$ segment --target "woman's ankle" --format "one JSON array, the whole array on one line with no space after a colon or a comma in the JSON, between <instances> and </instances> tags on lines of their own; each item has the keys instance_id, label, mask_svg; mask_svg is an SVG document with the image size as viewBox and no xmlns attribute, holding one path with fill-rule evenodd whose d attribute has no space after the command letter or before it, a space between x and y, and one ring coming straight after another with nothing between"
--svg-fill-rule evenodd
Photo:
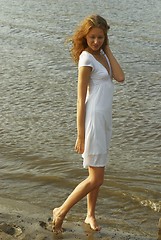
<instances>
[{"instance_id":1,"label":"woman's ankle","mask_svg":"<svg viewBox=\"0 0 161 240\"><path fill-rule=\"evenodd\" d=\"M56 208L54 208L53 211L53 216L63 218L65 218L65 214L66 215L62 208L60 207Z\"/></svg>"},{"instance_id":2,"label":"woman's ankle","mask_svg":"<svg viewBox=\"0 0 161 240\"><path fill-rule=\"evenodd\" d=\"M87 213L86 218L94 218L95 220L95 214L93 213Z\"/></svg>"},{"instance_id":3,"label":"woman's ankle","mask_svg":"<svg viewBox=\"0 0 161 240\"><path fill-rule=\"evenodd\" d=\"M85 221L86 224L89 224L91 229L95 231L100 231L101 229L101 228L97 223L95 216L92 214L93 215L89 214L91 215L87 215Z\"/></svg>"}]
</instances>

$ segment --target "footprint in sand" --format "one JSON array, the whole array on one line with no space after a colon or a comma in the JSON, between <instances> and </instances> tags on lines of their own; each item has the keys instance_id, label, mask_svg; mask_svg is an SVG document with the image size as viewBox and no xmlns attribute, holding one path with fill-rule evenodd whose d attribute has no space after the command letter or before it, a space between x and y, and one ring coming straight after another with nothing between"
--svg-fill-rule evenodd
<instances>
[{"instance_id":1,"label":"footprint in sand","mask_svg":"<svg viewBox=\"0 0 161 240\"><path fill-rule=\"evenodd\" d=\"M2 222L1 224L0 222L0 231L1 231L14 237L17 237L21 235L23 231L19 226L7 224L7 223Z\"/></svg>"},{"instance_id":2,"label":"footprint in sand","mask_svg":"<svg viewBox=\"0 0 161 240\"><path fill-rule=\"evenodd\" d=\"M44 229L50 231L52 231L52 221L45 222L43 221L39 221L39 225Z\"/></svg>"}]
</instances>

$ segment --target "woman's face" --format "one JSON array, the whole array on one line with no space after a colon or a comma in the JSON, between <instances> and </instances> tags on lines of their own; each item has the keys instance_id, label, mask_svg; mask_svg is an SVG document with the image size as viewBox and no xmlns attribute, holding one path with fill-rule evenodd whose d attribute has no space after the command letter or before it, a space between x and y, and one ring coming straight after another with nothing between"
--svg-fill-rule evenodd
<instances>
[{"instance_id":1,"label":"woman's face","mask_svg":"<svg viewBox=\"0 0 161 240\"><path fill-rule=\"evenodd\" d=\"M104 42L105 38L105 36L103 30L100 28L94 27L96 28L92 28L86 36L86 39L88 47L93 51L97 51L100 50L100 49Z\"/></svg>"}]
</instances>

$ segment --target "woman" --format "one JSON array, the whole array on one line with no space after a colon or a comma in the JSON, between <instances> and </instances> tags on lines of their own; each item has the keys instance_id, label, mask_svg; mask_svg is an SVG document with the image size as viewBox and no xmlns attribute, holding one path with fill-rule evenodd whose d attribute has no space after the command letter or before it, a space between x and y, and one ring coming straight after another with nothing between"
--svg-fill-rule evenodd
<instances>
[{"instance_id":1,"label":"woman","mask_svg":"<svg viewBox=\"0 0 161 240\"><path fill-rule=\"evenodd\" d=\"M72 38L73 47L72 48L72 56L76 63L78 63L78 81L77 104L77 138L75 146L75 150L80 154L82 154L83 160L83 166L88 169L89 174L87 178L78 185L61 206L53 210L53 230L57 233L62 232L62 226L64 218L70 209L79 201L87 195L87 215L85 221L85 223L90 225L92 230L99 231L100 227L97 223L95 216L95 208L99 190L104 180L104 170L108 160L108 152L112 129L112 109L113 87L112 78L119 82L124 82L124 73L109 47L107 34L109 27L105 19L98 15L93 15L88 17L84 20L76 31Z\"/></svg>"}]
</instances>

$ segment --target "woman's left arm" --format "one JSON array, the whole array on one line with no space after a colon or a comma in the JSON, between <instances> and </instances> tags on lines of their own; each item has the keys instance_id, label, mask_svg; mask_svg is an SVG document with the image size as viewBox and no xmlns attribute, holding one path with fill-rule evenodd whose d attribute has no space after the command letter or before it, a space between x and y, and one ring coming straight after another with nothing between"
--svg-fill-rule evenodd
<instances>
[{"instance_id":1,"label":"woman's left arm","mask_svg":"<svg viewBox=\"0 0 161 240\"><path fill-rule=\"evenodd\" d=\"M105 53L106 51L106 55L107 55L111 65L112 71L112 75L115 80L119 82L123 82L125 78L125 76L123 71L120 65L114 56L109 46L107 44L106 48Z\"/></svg>"}]
</instances>

